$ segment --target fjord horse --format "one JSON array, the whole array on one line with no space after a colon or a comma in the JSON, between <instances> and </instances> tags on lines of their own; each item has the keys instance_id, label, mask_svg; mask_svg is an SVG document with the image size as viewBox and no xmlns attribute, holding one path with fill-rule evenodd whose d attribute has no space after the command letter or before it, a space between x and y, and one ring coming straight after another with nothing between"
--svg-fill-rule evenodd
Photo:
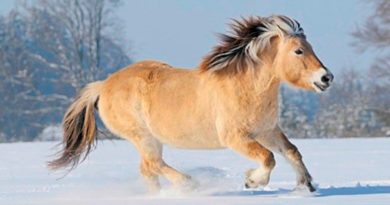
<instances>
[{"instance_id":1,"label":"fjord horse","mask_svg":"<svg viewBox=\"0 0 390 205\"><path fill-rule=\"evenodd\" d=\"M58 159L48 163L52 169L67 167L73 168L89 153L96 139L96 127L94 112L96 108L104 124L112 133L133 143L141 156L140 171L152 192L160 189L159 176L163 176L174 184L184 185L190 182L190 177L178 171L165 163L162 157L164 144L187 149L212 149L229 148L259 163L261 167L247 171L245 186L252 188L267 185L269 181L271 172L275 165L273 152L280 153L289 161L297 175L297 186L307 187L311 191L315 190L311 183L312 179L302 160L300 152L287 138L278 126L279 86L283 81L299 88L321 92L327 89L333 80L333 76L317 57L306 39L303 29L296 20L280 15L267 17L251 17L233 21L230 34L221 35L221 42L203 60L198 68L193 70L176 68L164 63L153 61L144 61L133 64L109 76L106 80L90 83L82 90L66 112L63 122L64 133L63 148Z\"/></svg>"}]
</instances>

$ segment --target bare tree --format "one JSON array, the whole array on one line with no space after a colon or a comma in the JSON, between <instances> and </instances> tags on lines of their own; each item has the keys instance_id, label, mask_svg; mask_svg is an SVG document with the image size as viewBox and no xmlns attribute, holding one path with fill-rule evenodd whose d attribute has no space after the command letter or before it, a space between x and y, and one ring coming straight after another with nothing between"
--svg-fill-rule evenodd
<instances>
[{"instance_id":1,"label":"bare tree","mask_svg":"<svg viewBox=\"0 0 390 205\"><path fill-rule=\"evenodd\" d=\"M365 51L371 48L388 49L390 44L390 2L387 0L368 0L367 3L371 4L374 8L374 13L368 17L368 19L351 34L356 38L354 45L357 49L361 51Z\"/></svg>"},{"instance_id":2,"label":"bare tree","mask_svg":"<svg viewBox=\"0 0 390 205\"><path fill-rule=\"evenodd\" d=\"M0 132L5 140L31 140L44 128L49 125L59 123L65 108L78 89L88 82L103 78L109 73L131 63L122 43L117 42L110 34L115 23L112 19L114 15L113 11L120 1L106 0L52 0L48 1L40 0L37 4L29 5L25 2L19 7L23 9L13 9L8 16L0 17L0 92L2 96L0 103L7 109L0 109Z\"/></svg>"},{"instance_id":3,"label":"bare tree","mask_svg":"<svg viewBox=\"0 0 390 205\"><path fill-rule=\"evenodd\" d=\"M386 0L371 0L366 2L375 9L374 11L363 24L358 27L352 34L355 39L354 45L359 52L364 52L369 50L377 53L377 56L369 71L370 76L369 87L370 99L368 103L369 109L377 113L377 116L385 123L384 128L385 132L390 132L390 57L390 1Z\"/></svg>"},{"instance_id":4,"label":"bare tree","mask_svg":"<svg viewBox=\"0 0 390 205\"><path fill-rule=\"evenodd\" d=\"M372 64L371 72L375 78L379 79L388 86L390 83L390 16L390 1L386 0L377 0L375 1L371 0L367 2L374 8L374 11L363 24L356 28L352 35L355 39L353 46L360 52L364 52L369 50L378 52L378 56L373 66Z\"/></svg>"},{"instance_id":5,"label":"bare tree","mask_svg":"<svg viewBox=\"0 0 390 205\"><path fill-rule=\"evenodd\" d=\"M107 39L113 40L105 33L116 23L111 21L114 9L119 5L119 1L115 0L39 0L37 6L31 7L25 6L26 9L30 11L28 15L31 22L30 35L40 47L46 49L46 52L56 53L55 59L49 59L43 55L36 54L35 58L50 66L53 69L58 69L64 73L63 78L71 83L77 90L87 83L101 78L103 68L102 67L102 44L108 43Z\"/></svg>"}]
</instances>

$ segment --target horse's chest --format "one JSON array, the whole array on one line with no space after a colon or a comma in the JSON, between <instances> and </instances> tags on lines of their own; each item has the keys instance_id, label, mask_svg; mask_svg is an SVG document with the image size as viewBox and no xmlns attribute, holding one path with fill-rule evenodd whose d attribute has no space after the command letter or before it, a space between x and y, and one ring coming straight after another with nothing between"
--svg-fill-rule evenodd
<instances>
[{"instance_id":1,"label":"horse's chest","mask_svg":"<svg viewBox=\"0 0 390 205\"><path fill-rule=\"evenodd\" d=\"M278 109L276 108L271 108L261 113L259 121L257 123L257 128L259 128L263 130L265 129L266 130L274 128L277 124L278 118Z\"/></svg>"},{"instance_id":2,"label":"horse's chest","mask_svg":"<svg viewBox=\"0 0 390 205\"><path fill-rule=\"evenodd\" d=\"M259 132L263 130L268 130L273 128L277 125L278 121L278 105L277 101L266 101L266 102L252 111L252 112L248 113L248 124L251 131L255 132Z\"/></svg>"}]
</instances>

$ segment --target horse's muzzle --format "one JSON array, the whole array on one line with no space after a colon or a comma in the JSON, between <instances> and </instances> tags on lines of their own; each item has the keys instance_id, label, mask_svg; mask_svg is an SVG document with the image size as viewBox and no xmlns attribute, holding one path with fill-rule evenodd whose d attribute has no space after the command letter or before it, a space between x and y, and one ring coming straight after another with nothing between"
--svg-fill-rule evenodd
<instances>
[{"instance_id":1,"label":"horse's muzzle","mask_svg":"<svg viewBox=\"0 0 390 205\"><path fill-rule=\"evenodd\" d=\"M316 72L313 76L312 81L314 88L317 92L323 92L330 87L330 86L333 81L334 77L332 73L328 70L326 68L322 68L321 70Z\"/></svg>"}]
</instances>

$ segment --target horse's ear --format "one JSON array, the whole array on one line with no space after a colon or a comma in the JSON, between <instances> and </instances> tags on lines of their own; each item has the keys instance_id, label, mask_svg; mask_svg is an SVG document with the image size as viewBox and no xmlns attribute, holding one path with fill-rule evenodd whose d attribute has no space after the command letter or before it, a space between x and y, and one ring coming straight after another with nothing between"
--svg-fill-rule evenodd
<instances>
[{"instance_id":1,"label":"horse's ear","mask_svg":"<svg viewBox=\"0 0 390 205\"><path fill-rule=\"evenodd\" d=\"M276 44L281 40L281 37L278 35L274 35L276 36L272 36L270 39L270 43L271 45Z\"/></svg>"},{"instance_id":2,"label":"horse's ear","mask_svg":"<svg viewBox=\"0 0 390 205\"><path fill-rule=\"evenodd\" d=\"M278 47L280 40L281 42L282 36L276 35L270 38L268 46L269 46L269 49L267 49L267 54L262 57L264 57L271 62L274 60L278 51Z\"/></svg>"}]
</instances>

